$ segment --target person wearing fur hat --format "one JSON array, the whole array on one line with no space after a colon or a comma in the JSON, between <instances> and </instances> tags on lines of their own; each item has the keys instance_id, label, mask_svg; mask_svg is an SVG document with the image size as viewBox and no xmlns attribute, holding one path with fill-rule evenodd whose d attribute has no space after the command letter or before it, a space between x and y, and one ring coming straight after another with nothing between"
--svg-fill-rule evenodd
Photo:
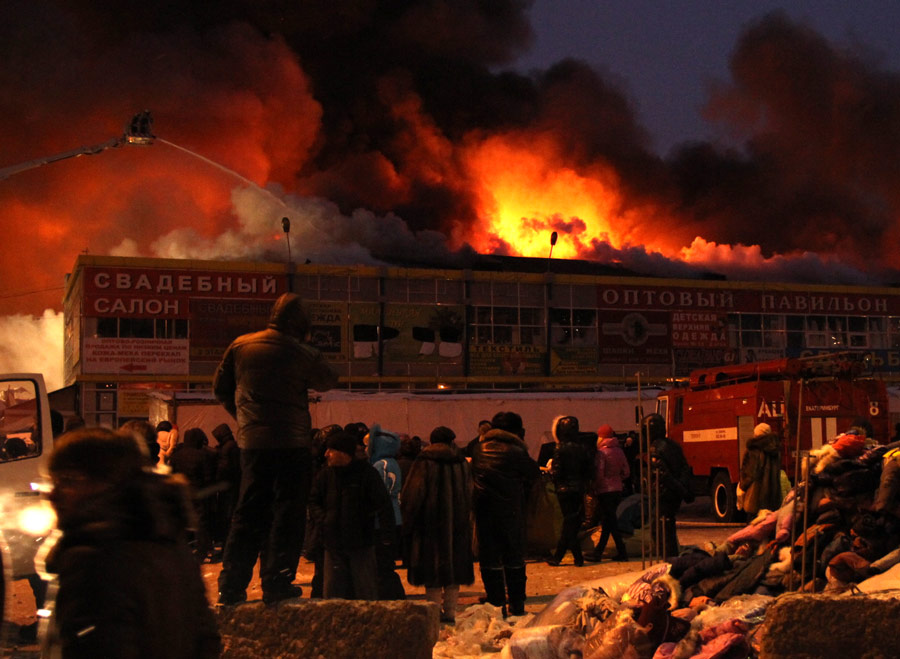
<instances>
[{"instance_id":1,"label":"person wearing fur hat","mask_svg":"<svg viewBox=\"0 0 900 659\"><path fill-rule=\"evenodd\" d=\"M394 517L390 499L379 474L367 461L356 459L357 437L341 430L326 439L326 464L316 476L310 494L308 510L310 533L318 535L324 548L323 598L359 599L370 600L378 599L378 579L375 543L383 541L384 534L378 532L377 528L393 528Z\"/></svg>"},{"instance_id":2,"label":"person wearing fur hat","mask_svg":"<svg viewBox=\"0 0 900 659\"><path fill-rule=\"evenodd\" d=\"M781 463L781 442L768 423L760 423L755 427L753 437L747 440L746 448L741 464L739 491L742 507L750 520L763 509L774 510L779 508L782 502L780 477Z\"/></svg>"},{"instance_id":3,"label":"person wearing fur hat","mask_svg":"<svg viewBox=\"0 0 900 659\"><path fill-rule=\"evenodd\" d=\"M550 472L563 518L562 528L555 552L547 562L553 566L559 566L568 549L572 551L574 564L579 567L585 564L577 534L584 515L584 495L593 476L591 459L581 442L577 419L571 416L561 416L554 420L552 430L555 441L555 449L550 464Z\"/></svg>"}]
</instances>

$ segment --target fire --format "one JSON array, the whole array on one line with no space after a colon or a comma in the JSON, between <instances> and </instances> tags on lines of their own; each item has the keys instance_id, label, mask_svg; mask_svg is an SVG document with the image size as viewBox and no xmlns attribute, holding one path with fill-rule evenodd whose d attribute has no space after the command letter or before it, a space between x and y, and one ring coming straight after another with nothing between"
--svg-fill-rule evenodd
<instances>
[{"instance_id":1,"label":"fire","mask_svg":"<svg viewBox=\"0 0 900 659\"><path fill-rule=\"evenodd\" d=\"M528 256L545 256L549 253L551 231L557 231L560 237L552 255L561 258L575 258L589 251L593 240L605 240L615 246L621 245L623 237L614 227L621 202L616 176L611 170L594 166L591 172L582 173L563 163L551 139L533 140L496 135L467 150L466 164L470 178L475 181L481 222L473 234L465 237L479 252L489 253L506 243L513 254Z\"/></svg>"}]
</instances>

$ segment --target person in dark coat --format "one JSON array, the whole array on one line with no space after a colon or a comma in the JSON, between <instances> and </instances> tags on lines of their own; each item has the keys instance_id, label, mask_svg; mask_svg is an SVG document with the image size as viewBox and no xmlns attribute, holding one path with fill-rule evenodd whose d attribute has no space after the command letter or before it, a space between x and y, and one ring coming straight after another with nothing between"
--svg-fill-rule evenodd
<instances>
[{"instance_id":1,"label":"person in dark coat","mask_svg":"<svg viewBox=\"0 0 900 659\"><path fill-rule=\"evenodd\" d=\"M584 516L584 500L587 487L593 477L592 460L582 443L579 433L577 419L570 416L562 416L554 420L552 430L555 442L555 449L550 464L550 472L563 518L563 523L556 549L552 557L547 561L549 565L559 566L568 549L572 551L574 563L578 567L583 566L584 560L578 536L578 531Z\"/></svg>"},{"instance_id":2,"label":"person in dark coat","mask_svg":"<svg viewBox=\"0 0 900 659\"><path fill-rule=\"evenodd\" d=\"M690 487L690 479L691 469L679 444L667 437L664 418L655 412L646 416L642 422L642 427L649 437L651 478L659 478L659 494L658 513L662 522L663 532L661 540L661 552L665 557L679 555L679 546L676 529L676 515L683 501L693 502L693 494Z\"/></svg>"},{"instance_id":3,"label":"person in dark coat","mask_svg":"<svg viewBox=\"0 0 900 659\"><path fill-rule=\"evenodd\" d=\"M240 451L231 428L226 422L214 427L212 433L217 443L215 474L214 480L222 488L217 495L215 530L213 537L215 543L223 545L229 533L231 521L238 498L241 474L240 459Z\"/></svg>"},{"instance_id":4,"label":"person in dark coat","mask_svg":"<svg viewBox=\"0 0 900 659\"><path fill-rule=\"evenodd\" d=\"M468 442L464 450L465 456L470 459L471 459L474 453L475 446L479 443L484 436L491 428L490 420L482 420L478 422L478 430L477 435Z\"/></svg>"},{"instance_id":5,"label":"person in dark coat","mask_svg":"<svg viewBox=\"0 0 900 659\"><path fill-rule=\"evenodd\" d=\"M460 585L473 583L474 579L471 527L471 477L469 465L463 451L454 445L455 432L441 425L431 432L429 445L418 455L409 470L401 495L404 543L406 548L407 580L411 585L425 586L427 599L441 606L441 621L454 624Z\"/></svg>"},{"instance_id":6,"label":"person in dark coat","mask_svg":"<svg viewBox=\"0 0 900 659\"><path fill-rule=\"evenodd\" d=\"M303 555L314 564L314 571L310 586L310 598L319 599L323 598L324 562L324 547L319 528L310 523L309 510L307 510L307 530L305 535ZM314 473L313 480L314 482L319 472L327 466L327 439L334 435L343 432L343 428L337 424L331 424L314 432L313 436L312 449Z\"/></svg>"},{"instance_id":7,"label":"person in dark coat","mask_svg":"<svg viewBox=\"0 0 900 659\"><path fill-rule=\"evenodd\" d=\"M638 460L640 448L638 434L634 431L629 431L621 445L621 447L625 455L629 470L629 474L624 483L624 495L627 496L636 493L639 489L639 482L640 468Z\"/></svg>"},{"instance_id":8,"label":"person in dark coat","mask_svg":"<svg viewBox=\"0 0 900 659\"><path fill-rule=\"evenodd\" d=\"M417 435L412 437L407 434L400 434L400 447L396 458L401 472L401 482L405 482L409 470L413 462L423 449L422 444L422 439Z\"/></svg>"},{"instance_id":9,"label":"person in dark coat","mask_svg":"<svg viewBox=\"0 0 900 659\"><path fill-rule=\"evenodd\" d=\"M177 445L170 458L171 473L183 475L189 482L197 514L197 522L195 542L195 551L200 561L205 560L212 548L211 530L213 513L212 498L205 490L213 483L215 465L214 456L205 446L208 440L204 431L199 428L190 428L184 434L183 441Z\"/></svg>"},{"instance_id":10,"label":"person in dark coat","mask_svg":"<svg viewBox=\"0 0 900 659\"><path fill-rule=\"evenodd\" d=\"M747 440L746 448L741 464L740 483L742 508L751 520L763 509L770 510L777 510L782 502L780 476L781 464L781 443L779 438L767 423L760 423L755 427L753 437Z\"/></svg>"},{"instance_id":11,"label":"person in dark coat","mask_svg":"<svg viewBox=\"0 0 900 659\"><path fill-rule=\"evenodd\" d=\"M306 505L312 473L309 400L308 390L326 391L337 384L338 377L321 352L308 343L309 321L297 294L285 293L275 300L267 329L238 337L227 349L214 375L213 390L217 398L237 421L237 442L241 450L241 488L223 558L223 566L219 576L219 603L235 604L246 600L246 592L257 558L261 560L260 577L264 601L270 603L301 595L302 589L293 584L304 541Z\"/></svg>"},{"instance_id":12,"label":"person in dark coat","mask_svg":"<svg viewBox=\"0 0 900 659\"><path fill-rule=\"evenodd\" d=\"M327 438L326 465L317 475L310 494L308 510L311 533L319 534L324 550L324 576L323 593L326 600L331 598L374 600L378 598L378 581L375 543L392 544L394 516L390 498L378 472L367 461L356 458L357 437L342 431Z\"/></svg>"},{"instance_id":13,"label":"person in dark coat","mask_svg":"<svg viewBox=\"0 0 900 659\"><path fill-rule=\"evenodd\" d=\"M58 594L48 637L49 655L70 659L135 656L177 659L211 659L220 655L220 641L215 618L209 607L199 567L187 544L187 530L192 513L187 489L180 478L151 472L131 436L102 428L80 429L60 437L49 460L49 471L53 485L50 499L56 510L61 536L46 558L46 570L58 575Z\"/></svg>"},{"instance_id":14,"label":"person in dark coat","mask_svg":"<svg viewBox=\"0 0 900 659\"><path fill-rule=\"evenodd\" d=\"M195 427L187 430L184 434L183 442L179 443L172 455L170 463L173 473L183 474L197 492L206 487L212 482L215 466L213 462L211 453L204 448L208 440L205 433L201 428Z\"/></svg>"},{"instance_id":15,"label":"person in dark coat","mask_svg":"<svg viewBox=\"0 0 900 659\"><path fill-rule=\"evenodd\" d=\"M523 440L525 431L520 416L513 412L500 412L494 416L491 422L492 427L474 447L471 465L473 480L473 508L475 514L481 576L489 603L502 608L503 614L524 615L526 598L525 529L527 498L540 473L537 463L530 456Z\"/></svg>"},{"instance_id":16,"label":"person in dark coat","mask_svg":"<svg viewBox=\"0 0 900 659\"><path fill-rule=\"evenodd\" d=\"M158 442L158 434L155 428L148 421L140 419L135 419L124 422L118 430L129 433L146 449L145 458L150 466L157 469L161 461L160 445Z\"/></svg>"}]
</instances>

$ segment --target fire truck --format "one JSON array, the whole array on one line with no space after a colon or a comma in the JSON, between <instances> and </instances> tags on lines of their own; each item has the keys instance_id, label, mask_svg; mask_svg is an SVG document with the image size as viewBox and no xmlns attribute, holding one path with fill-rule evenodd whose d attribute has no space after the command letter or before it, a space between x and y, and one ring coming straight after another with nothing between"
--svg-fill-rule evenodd
<instances>
[{"instance_id":1,"label":"fire truck","mask_svg":"<svg viewBox=\"0 0 900 659\"><path fill-rule=\"evenodd\" d=\"M657 398L657 411L665 418L668 436L681 445L694 473L694 483L697 493L710 495L713 515L720 521L733 521L738 513L736 505L736 485L740 477L740 459L757 423L767 423L782 439L782 465L793 481L797 456L818 448L851 427L856 419L864 418L871 424L875 440L885 442L889 436L888 398L884 382L867 376L866 362L852 353L835 353L821 356L790 358L702 369L691 372L688 385L661 392Z\"/></svg>"}]
</instances>

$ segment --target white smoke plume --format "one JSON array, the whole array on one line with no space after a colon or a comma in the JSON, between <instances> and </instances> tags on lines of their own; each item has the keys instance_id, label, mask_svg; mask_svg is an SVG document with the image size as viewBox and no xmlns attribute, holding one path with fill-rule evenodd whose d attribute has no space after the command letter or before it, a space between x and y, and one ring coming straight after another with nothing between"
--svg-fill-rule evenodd
<instances>
[{"instance_id":1,"label":"white smoke plume","mask_svg":"<svg viewBox=\"0 0 900 659\"><path fill-rule=\"evenodd\" d=\"M48 390L56 390L64 385L63 360L63 313L47 309L41 316L15 315L0 317L0 372L35 372L43 374Z\"/></svg>"},{"instance_id":2,"label":"white smoke plume","mask_svg":"<svg viewBox=\"0 0 900 659\"><path fill-rule=\"evenodd\" d=\"M342 265L383 263L379 255L410 256L420 260L446 260L451 254L445 235L432 230L412 231L402 219L392 214L379 216L370 211L358 209L349 216L342 214L335 204L327 200L314 197L281 196L281 191L272 185L273 190L256 187L240 187L233 190L231 198L233 212L238 221L237 229L228 229L213 238L206 238L190 227L176 229L155 240L150 247L153 257L176 258L287 261L288 253L281 222L283 216L290 220L291 257L293 261ZM133 244L119 247L123 256Z\"/></svg>"}]
</instances>

